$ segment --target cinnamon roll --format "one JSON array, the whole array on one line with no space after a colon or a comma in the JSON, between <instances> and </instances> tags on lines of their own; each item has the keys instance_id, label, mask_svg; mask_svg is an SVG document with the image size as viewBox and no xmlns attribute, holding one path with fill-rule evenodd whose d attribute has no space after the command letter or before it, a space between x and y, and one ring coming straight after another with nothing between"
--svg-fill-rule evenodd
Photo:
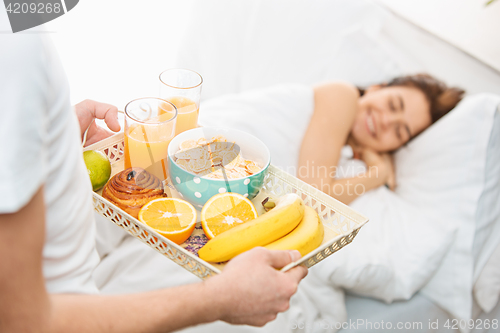
<instances>
[{"instance_id":1,"label":"cinnamon roll","mask_svg":"<svg viewBox=\"0 0 500 333\"><path fill-rule=\"evenodd\" d=\"M129 168L117 174L112 178L108 182L103 189L102 196L113 203L117 206L136 218L142 206L152 200L167 196L164 192L162 183L158 178L141 168Z\"/></svg>"}]
</instances>

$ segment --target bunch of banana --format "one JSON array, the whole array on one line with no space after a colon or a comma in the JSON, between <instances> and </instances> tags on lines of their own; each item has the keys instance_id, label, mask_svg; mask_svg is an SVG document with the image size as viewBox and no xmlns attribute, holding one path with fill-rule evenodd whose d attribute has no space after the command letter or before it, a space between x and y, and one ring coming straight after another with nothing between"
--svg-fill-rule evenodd
<instances>
[{"instance_id":1,"label":"bunch of banana","mask_svg":"<svg viewBox=\"0 0 500 333\"><path fill-rule=\"evenodd\" d=\"M304 217L297 227L283 237L265 246L265 248L273 250L298 250L301 254L303 256L317 248L322 243L324 236L324 228L320 218L316 211L312 208L308 206L305 206Z\"/></svg>"},{"instance_id":2,"label":"bunch of banana","mask_svg":"<svg viewBox=\"0 0 500 333\"><path fill-rule=\"evenodd\" d=\"M253 220L237 226L229 230L224 232L208 241L198 252L199 257L204 260L212 262L221 262L226 261L245 251L257 246L264 246L286 235L296 228L302 220L304 216L304 204L302 199L296 194L288 194L280 198L275 208Z\"/></svg>"}]
</instances>

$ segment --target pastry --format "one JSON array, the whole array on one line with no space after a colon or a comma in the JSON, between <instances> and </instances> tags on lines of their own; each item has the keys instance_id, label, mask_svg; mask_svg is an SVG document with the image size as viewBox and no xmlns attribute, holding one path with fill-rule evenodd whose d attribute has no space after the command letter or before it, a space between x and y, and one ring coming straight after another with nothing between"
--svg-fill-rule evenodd
<instances>
[{"instance_id":1,"label":"pastry","mask_svg":"<svg viewBox=\"0 0 500 333\"><path fill-rule=\"evenodd\" d=\"M103 190L102 196L113 203L117 206L136 218L142 206L152 200L167 196L164 192L162 183L158 178L142 168L129 168L117 174L108 181Z\"/></svg>"}]
</instances>

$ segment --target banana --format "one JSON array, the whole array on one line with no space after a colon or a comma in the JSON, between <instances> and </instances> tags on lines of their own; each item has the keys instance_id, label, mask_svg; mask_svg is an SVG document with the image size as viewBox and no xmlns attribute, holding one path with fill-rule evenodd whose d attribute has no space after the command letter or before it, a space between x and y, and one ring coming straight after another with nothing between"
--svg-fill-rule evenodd
<instances>
[{"instance_id":1,"label":"banana","mask_svg":"<svg viewBox=\"0 0 500 333\"><path fill-rule=\"evenodd\" d=\"M315 249L322 243L324 236L324 227L319 216L313 208L306 206L305 209L303 218L299 225L289 233L283 237L263 247L273 250L298 250L301 254L303 256Z\"/></svg>"},{"instance_id":2,"label":"banana","mask_svg":"<svg viewBox=\"0 0 500 333\"><path fill-rule=\"evenodd\" d=\"M280 198L275 208L253 220L237 226L218 235L207 242L198 252L199 257L204 260L212 262L221 262L226 261L245 251L257 246L264 246L284 236L294 229L300 222L304 215L304 204L302 199L296 194L288 194Z\"/></svg>"}]
</instances>

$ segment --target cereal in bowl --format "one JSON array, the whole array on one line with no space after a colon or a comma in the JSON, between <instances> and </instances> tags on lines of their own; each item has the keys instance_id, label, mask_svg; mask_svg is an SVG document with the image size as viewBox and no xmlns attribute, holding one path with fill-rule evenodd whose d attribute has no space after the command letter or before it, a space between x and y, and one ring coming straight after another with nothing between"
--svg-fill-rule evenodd
<instances>
[{"instance_id":1,"label":"cereal in bowl","mask_svg":"<svg viewBox=\"0 0 500 333\"><path fill-rule=\"evenodd\" d=\"M242 154L240 148L233 142L228 142L224 135L219 135L208 141L204 138L196 140L187 140L180 143L179 149L174 155L174 161L182 168L187 171L198 175L201 177L215 179L234 179L246 177L252 175L261 171L263 169L254 161L245 159Z\"/></svg>"}]
</instances>

